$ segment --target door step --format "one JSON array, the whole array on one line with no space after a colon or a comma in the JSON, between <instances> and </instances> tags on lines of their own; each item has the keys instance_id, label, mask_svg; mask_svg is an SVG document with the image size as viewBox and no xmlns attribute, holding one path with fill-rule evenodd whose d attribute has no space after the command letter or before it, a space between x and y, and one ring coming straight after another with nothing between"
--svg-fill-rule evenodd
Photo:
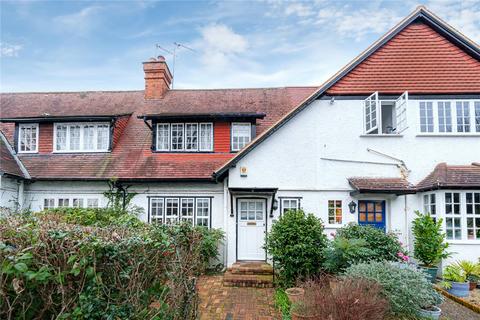
<instances>
[{"instance_id":1,"label":"door step","mask_svg":"<svg viewBox=\"0 0 480 320\"><path fill-rule=\"evenodd\" d=\"M223 282L224 286L233 287L251 287L266 288L273 287L273 269L271 265L267 263L263 262L235 262L232 266L228 268L223 277Z\"/></svg>"}]
</instances>

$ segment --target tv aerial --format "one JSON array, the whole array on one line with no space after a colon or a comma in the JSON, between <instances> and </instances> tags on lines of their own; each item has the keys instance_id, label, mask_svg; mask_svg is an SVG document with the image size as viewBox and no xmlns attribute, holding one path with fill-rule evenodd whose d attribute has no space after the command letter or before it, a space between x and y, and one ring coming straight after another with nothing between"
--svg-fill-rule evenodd
<instances>
[{"instance_id":1,"label":"tv aerial","mask_svg":"<svg viewBox=\"0 0 480 320\"><path fill-rule=\"evenodd\" d=\"M177 52L180 49L185 49L190 51L196 53L197 51L187 46L177 42L173 42L173 49L169 50L163 47L158 44L156 44L156 48L171 55L172 55L172 89L174 88L175 74L175 67Z\"/></svg>"}]
</instances>

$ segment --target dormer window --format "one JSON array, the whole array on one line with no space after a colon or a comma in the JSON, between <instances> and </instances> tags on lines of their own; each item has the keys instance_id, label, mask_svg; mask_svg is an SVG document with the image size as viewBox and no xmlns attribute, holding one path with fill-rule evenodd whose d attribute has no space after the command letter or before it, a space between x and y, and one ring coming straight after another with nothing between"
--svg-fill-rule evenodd
<instances>
[{"instance_id":1,"label":"dormer window","mask_svg":"<svg viewBox=\"0 0 480 320\"><path fill-rule=\"evenodd\" d=\"M28 123L30 124L20 124L18 134L18 153L34 153L38 152L38 141L39 127L37 123L32 123L34 124Z\"/></svg>"},{"instance_id":2,"label":"dormer window","mask_svg":"<svg viewBox=\"0 0 480 320\"><path fill-rule=\"evenodd\" d=\"M364 130L365 134L378 135L382 135L399 134L407 128L406 109L408 102L408 92L405 92L396 99L388 100L380 100L377 92L375 92L364 101Z\"/></svg>"},{"instance_id":3,"label":"dormer window","mask_svg":"<svg viewBox=\"0 0 480 320\"><path fill-rule=\"evenodd\" d=\"M110 123L56 123L54 127L54 152L108 152L110 145Z\"/></svg>"},{"instance_id":4,"label":"dormer window","mask_svg":"<svg viewBox=\"0 0 480 320\"><path fill-rule=\"evenodd\" d=\"M156 151L188 152L209 152L213 151L213 123L157 123Z\"/></svg>"},{"instance_id":5,"label":"dormer window","mask_svg":"<svg viewBox=\"0 0 480 320\"><path fill-rule=\"evenodd\" d=\"M238 151L240 150L251 141L251 123L232 123L232 138L231 145L232 151Z\"/></svg>"}]
</instances>

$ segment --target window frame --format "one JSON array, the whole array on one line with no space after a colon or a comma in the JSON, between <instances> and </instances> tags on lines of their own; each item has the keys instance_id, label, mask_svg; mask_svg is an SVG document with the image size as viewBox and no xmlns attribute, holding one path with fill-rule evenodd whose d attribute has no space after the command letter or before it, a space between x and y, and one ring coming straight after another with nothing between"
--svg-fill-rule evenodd
<instances>
[{"instance_id":1,"label":"window frame","mask_svg":"<svg viewBox=\"0 0 480 320\"><path fill-rule=\"evenodd\" d=\"M252 123L250 122L232 122L231 125L231 133L230 144L230 148L232 152L237 152L241 150L252 141ZM249 135L248 142L246 142L243 146L238 148L234 148L234 140L235 126L247 126L248 124L249 130Z\"/></svg>"},{"instance_id":2,"label":"window frame","mask_svg":"<svg viewBox=\"0 0 480 320\"><path fill-rule=\"evenodd\" d=\"M208 205L208 216L201 216L202 219L206 219L207 223L207 228L211 229L212 219L212 214L213 206L212 202L213 196L187 196L189 195L182 196L170 196L161 195L157 196L147 196L148 200L148 204L147 219L148 223L153 223L155 218L159 218L162 220L161 225L172 225L166 223L167 215L167 199L173 199L178 200L178 208L177 223L183 221L182 216L182 212L184 200L193 200L193 216L188 216L189 218L193 218L193 226L199 226L197 221L198 215L198 205L200 201L207 201ZM153 203L156 202L163 203L162 216L153 215Z\"/></svg>"},{"instance_id":3,"label":"window frame","mask_svg":"<svg viewBox=\"0 0 480 320\"><path fill-rule=\"evenodd\" d=\"M280 201L280 215L283 215L285 212L285 205L284 203L288 201L288 202L292 202L295 201L296 203L296 208L293 210L299 210L301 207L301 198L299 197L279 197Z\"/></svg>"},{"instance_id":4,"label":"window frame","mask_svg":"<svg viewBox=\"0 0 480 320\"><path fill-rule=\"evenodd\" d=\"M480 100L476 99L424 99L422 100L418 100L417 113L417 136L480 136ZM432 102L433 106L433 132L421 132L420 108L421 102ZM463 120L467 119L468 121L469 131L466 132L462 131L458 131L458 120L457 103L461 103L462 111L466 103L468 106L468 117L462 116ZM444 122L440 123L440 103L442 103L444 108L448 102L450 105L450 117L451 123ZM451 126L451 131L440 131L440 127L445 124ZM475 124L478 118L479 124ZM462 121L462 125L466 122ZM446 117L443 117L445 122Z\"/></svg>"},{"instance_id":5,"label":"window frame","mask_svg":"<svg viewBox=\"0 0 480 320\"><path fill-rule=\"evenodd\" d=\"M38 153L39 145L39 123L21 123L18 125L17 146L17 152L20 153L24 154L33 153ZM22 127L30 127L35 128L36 141L35 146L35 150L23 151L21 149L21 135Z\"/></svg>"},{"instance_id":6,"label":"window frame","mask_svg":"<svg viewBox=\"0 0 480 320\"><path fill-rule=\"evenodd\" d=\"M111 139L112 141L111 123L107 122L54 122L53 141L53 153L106 153L111 151ZM93 124L95 127L95 131L93 136L94 144L96 145L96 149L84 149L85 143L85 127L92 126ZM70 135L71 127L80 126L79 145L80 149L74 150L70 149L71 144ZM100 126L106 126L108 133L108 141L106 149L98 149L98 145L99 129ZM66 149L57 149L57 134L59 126L66 126L66 132L65 143Z\"/></svg>"},{"instance_id":7,"label":"window frame","mask_svg":"<svg viewBox=\"0 0 480 320\"><path fill-rule=\"evenodd\" d=\"M155 152L159 152L182 153L208 153L213 152L214 146L214 122L156 122L155 125L155 148L153 149ZM195 125L197 130L196 140L196 148L187 149L187 125ZM172 134L174 126L178 126L182 126L182 149L172 149L173 136ZM201 129L207 126L211 127L210 128L210 135L209 148L201 148ZM160 148L160 139L159 128L164 126L168 129L168 148Z\"/></svg>"},{"instance_id":8,"label":"window frame","mask_svg":"<svg viewBox=\"0 0 480 320\"><path fill-rule=\"evenodd\" d=\"M327 202L327 221L328 221L327 225L334 226L339 226L343 225L344 221L343 212L343 207L344 203L343 200L339 199L331 200L333 199L328 199ZM330 223L330 210L333 209L333 213L334 223ZM337 219L339 215L342 221L338 222L337 223ZM337 214L337 209L340 209L340 215ZM332 201L333 203L333 207L329 206ZM338 202L340 202L340 206L336 206Z\"/></svg>"}]
</instances>

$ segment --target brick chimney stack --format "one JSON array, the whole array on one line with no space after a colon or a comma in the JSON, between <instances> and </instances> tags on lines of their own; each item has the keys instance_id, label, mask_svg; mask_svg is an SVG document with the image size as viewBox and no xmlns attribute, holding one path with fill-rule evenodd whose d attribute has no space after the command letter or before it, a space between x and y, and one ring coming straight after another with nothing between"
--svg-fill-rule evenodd
<instances>
[{"instance_id":1,"label":"brick chimney stack","mask_svg":"<svg viewBox=\"0 0 480 320\"><path fill-rule=\"evenodd\" d=\"M172 75L165 60L164 56L159 56L157 59L153 58L146 62L143 62L143 67L145 75L145 88L144 95L145 99L161 99L164 95L170 88L172 80Z\"/></svg>"}]
</instances>

